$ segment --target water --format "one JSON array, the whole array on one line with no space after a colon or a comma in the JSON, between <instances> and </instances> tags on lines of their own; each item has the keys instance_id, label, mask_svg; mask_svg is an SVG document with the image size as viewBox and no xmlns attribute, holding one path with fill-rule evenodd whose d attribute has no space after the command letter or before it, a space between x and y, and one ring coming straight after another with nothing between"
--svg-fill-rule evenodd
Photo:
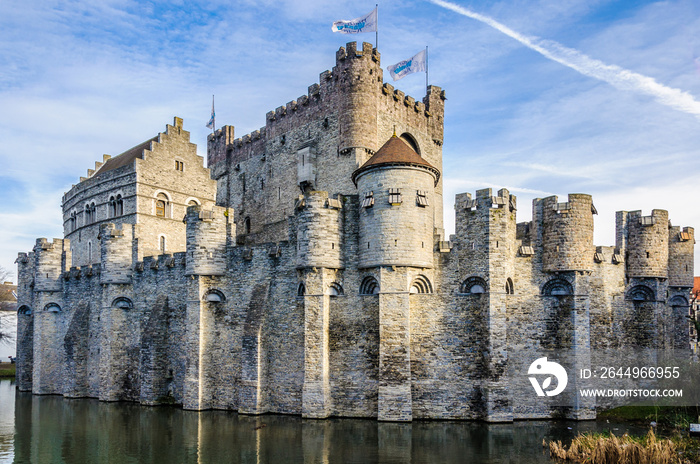
<instances>
[{"instance_id":1,"label":"water","mask_svg":"<svg viewBox=\"0 0 700 464\"><path fill-rule=\"evenodd\" d=\"M617 428L615 434L622 434L627 429L624 425L560 421L522 421L511 424L486 424L477 422L417 421L409 424L379 423L373 420L347 419L309 420L294 416L271 415L247 416L225 411L192 412L173 407L148 407L130 403L103 403L90 399L65 399L59 396L35 396L15 391L14 383L3 379L0 383L0 463L208 463L445 463L526 464L551 462L542 446L542 439L570 440L578 431ZM633 429L636 434L645 430Z\"/></svg>"}]
</instances>

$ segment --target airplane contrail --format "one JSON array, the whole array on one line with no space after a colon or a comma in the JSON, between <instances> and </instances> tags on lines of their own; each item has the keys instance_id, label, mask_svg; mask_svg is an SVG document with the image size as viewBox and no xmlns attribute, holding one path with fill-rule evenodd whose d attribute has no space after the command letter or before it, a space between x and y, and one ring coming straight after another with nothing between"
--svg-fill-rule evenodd
<instances>
[{"instance_id":1,"label":"airplane contrail","mask_svg":"<svg viewBox=\"0 0 700 464\"><path fill-rule=\"evenodd\" d=\"M627 90L649 95L662 104L683 112L691 114L700 119L700 103L689 93L660 84L654 79L614 65L609 65L585 55L578 51L564 46L554 41L541 39L534 37L528 37L515 31L491 18L450 2L442 0L428 0L432 3L467 17L480 21L505 34L547 58L575 70L584 75L601 80L623 90Z\"/></svg>"}]
</instances>

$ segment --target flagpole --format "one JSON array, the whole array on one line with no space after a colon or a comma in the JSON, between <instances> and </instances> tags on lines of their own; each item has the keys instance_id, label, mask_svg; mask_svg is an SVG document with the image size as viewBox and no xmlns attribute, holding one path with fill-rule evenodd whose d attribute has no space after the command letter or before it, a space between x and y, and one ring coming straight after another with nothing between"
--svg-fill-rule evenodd
<instances>
[{"instance_id":1,"label":"flagpole","mask_svg":"<svg viewBox=\"0 0 700 464\"><path fill-rule=\"evenodd\" d=\"M428 51L428 47L426 44L426 96L427 94L429 83L429 75L428 70L429 70Z\"/></svg>"},{"instance_id":2,"label":"flagpole","mask_svg":"<svg viewBox=\"0 0 700 464\"><path fill-rule=\"evenodd\" d=\"M379 3L375 4L375 9L377 10L376 21L377 19L375 34L375 48L378 52L378 4Z\"/></svg>"}]
</instances>

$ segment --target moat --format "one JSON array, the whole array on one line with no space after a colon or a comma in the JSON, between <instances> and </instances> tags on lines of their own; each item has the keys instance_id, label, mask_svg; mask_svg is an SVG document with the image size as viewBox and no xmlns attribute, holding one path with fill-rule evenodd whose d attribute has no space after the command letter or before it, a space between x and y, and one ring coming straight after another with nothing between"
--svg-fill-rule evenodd
<instances>
[{"instance_id":1,"label":"moat","mask_svg":"<svg viewBox=\"0 0 700 464\"><path fill-rule=\"evenodd\" d=\"M625 425L566 421L520 421L509 424L491 424L461 421L415 421L411 423L388 423L359 419L310 420L295 416L273 415L251 416L225 411L192 412L173 407L149 407L131 403L105 403L90 399L66 399L60 396L41 396L17 392L13 382L3 379L0 383L0 463L260 463L436 463L464 462L493 464L510 463L532 464L551 462L542 447L542 439L570 440L578 431L612 429L619 435L627 429ZM635 428L629 431L644 432Z\"/></svg>"}]
</instances>

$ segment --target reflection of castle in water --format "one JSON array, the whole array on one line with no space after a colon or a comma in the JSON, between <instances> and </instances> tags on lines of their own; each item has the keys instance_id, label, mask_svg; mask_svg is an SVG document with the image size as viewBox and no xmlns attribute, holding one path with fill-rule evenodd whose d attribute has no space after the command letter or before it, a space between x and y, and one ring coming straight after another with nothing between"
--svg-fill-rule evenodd
<instances>
[{"instance_id":1,"label":"reflection of castle in water","mask_svg":"<svg viewBox=\"0 0 700 464\"><path fill-rule=\"evenodd\" d=\"M591 400L555 407L512 385L505 374L510 366L540 358L544 350L573 353L571 368L588 367L590 349L625 347L688 348L687 295L693 284L693 228L671 227L666 211L618 212L616 247L596 247L593 243L594 206L590 195L572 194L563 202L556 197L534 200L531 222L516 224L517 199L505 189L456 195L456 233L447 240L442 227L442 156L444 91L432 85L421 102L383 82L378 52L366 43L360 50L352 43L337 52L334 70L324 72L305 95L267 114L266 126L238 139L229 125L209 137L207 170L178 117L163 133L114 158L106 158L63 197L65 240L39 240L32 253L19 253L20 324L18 330L19 388L33 393L137 401L144 404L177 403L188 409L228 409L250 414L277 412L313 417L346 416L402 421L418 418L484 419L491 421L551 417L591 418L595 413Z\"/></svg>"},{"instance_id":2,"label":"reflection of castle in water","mask_svg":"<svg viewBox=\"0 0 700 464\"><path fill-rule=\"evenodd\" d=\"M66 401L59 397L48 396L38 397L20 392L16 397L15 424L13 431L15 462L52 463L59 457L65 462L168 462L201 463L236 462L246 463L319 462L402 462L421 463L482 462L505 463L517 455L520 464L538 464L548 459L548 451L542 447L542 440L565 440L579 432L596 429L596 422L568 422L520 421L509 424L488 424L460 421L425 421L409 423L391 423L352 419L336 419L325 421L309 421L297 416L272 415L250 416L224 411L193 413L172 408L145 408L129 403L102 403L95 401ZM4 381L0 386L0 400L4 400L3 394ZM621 425L620 434L627 430ZM15 398L13 390L9 399Z\"/></svg>"}]
</instances>

